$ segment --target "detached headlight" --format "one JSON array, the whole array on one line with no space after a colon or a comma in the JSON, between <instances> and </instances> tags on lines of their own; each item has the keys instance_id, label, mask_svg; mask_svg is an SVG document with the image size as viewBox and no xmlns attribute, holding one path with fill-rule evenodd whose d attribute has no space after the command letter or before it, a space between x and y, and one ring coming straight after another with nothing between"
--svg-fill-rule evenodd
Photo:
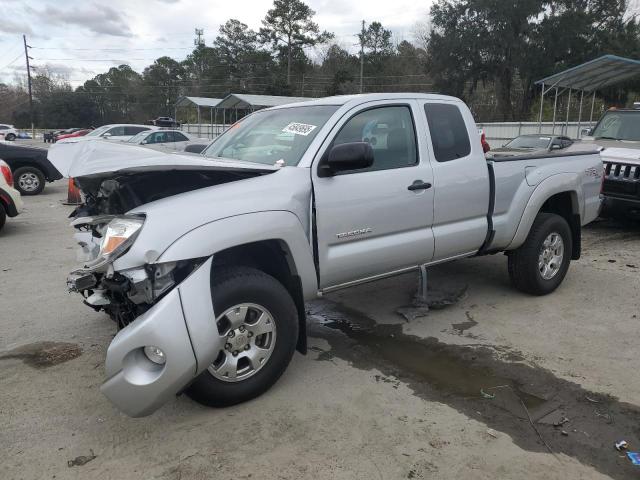
<instances>
[{"instance_id":1,"label":"detached headlight","mask_svg":"<svg viewBox=\"0 0 640 480\"><path fill-rule=\"evenodd\" d=\"M107 258L117 257L133 243L144 223L144 219L137 217L116 217L107 224L100 247L100 256Z\"/></svg>"}]
</instances>

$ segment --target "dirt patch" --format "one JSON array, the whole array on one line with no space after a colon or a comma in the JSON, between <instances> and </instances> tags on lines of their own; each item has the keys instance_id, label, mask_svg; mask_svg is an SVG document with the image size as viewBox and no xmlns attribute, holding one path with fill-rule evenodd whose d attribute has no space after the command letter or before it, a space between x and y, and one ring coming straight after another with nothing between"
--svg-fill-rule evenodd
<instances>
[{"instance_id":1,"label":"dirt patch","mask_svg":"<svg viewBox=\"0 0 640 480\"><path fill-rule=\"evenodd\" d=\"M309 304L309 335L324 339L331 345L331 356L349 361L354 367L366 370L376 369L386 376L394 377L408 386L420 397L446 404L493 429L508 434L518 446L529 451L564 453L616 479L630 478L638 473L637 469L614 449L615 442L625 438L631 445L640 445L640 407L623 403L614 398L588 391L576 384L556 377L550 371L521 362L511 362L497 356L492 348L443 344L433 337L425 339L403 333L401 325L378 325L372 319L342 305L323 300Z\"/></svg>"},{"instance_id":2,"label":"dirt patch","mask_svg":"<svg viewBox=\"0 0 640 480\"><path fill-rule=\"evenodd\" d=\"M42 341L21 346L0 354L0 360L7 359L22 359L25 364L35 368L46 368L66 362L82 355L82 349L76 344L61 342L56 342Z\"/></svg>"}]
</instances>

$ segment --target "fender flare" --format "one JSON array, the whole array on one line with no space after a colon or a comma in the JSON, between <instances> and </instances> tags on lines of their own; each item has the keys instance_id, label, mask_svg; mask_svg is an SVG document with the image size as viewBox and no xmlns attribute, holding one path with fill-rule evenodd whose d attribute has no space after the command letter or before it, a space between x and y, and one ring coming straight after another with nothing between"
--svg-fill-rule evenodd
<instances>
[{"instance_id":1,"label":"fender flare","mask_svg":"<svg viewBox=\"0 0 640 480\"><path fill-rule=\"evenodd\" d=\"M554 195L567 192L571 193L573 214L582 217L584 213L582 210L584 205L581 201L583 197L582 187L578 180L575 173L560 173L552 176L544 180L535 188L528 201L513 238L505 250L513 250L519 247L524 243L537 216L545 202Z\"/></svg>"},{"instance_id":2,"label":"fender flare","mask_svg":"<svg viewBox=\"0 0 640 480\"><path fill-rule=\"evenodd\" d=\"M312 249L303 227L297 216L289 211L279 210L257 212L228 217L207 223L188 232L177 239L162 252L154 263L170 262L214 255L218 252L245 244L268 240L276 240L282 242L290 254L295 269L294 274L300 277L302 292L305 299L315 298L318 289L316 273Z\"/></svg>"}]
</instances>

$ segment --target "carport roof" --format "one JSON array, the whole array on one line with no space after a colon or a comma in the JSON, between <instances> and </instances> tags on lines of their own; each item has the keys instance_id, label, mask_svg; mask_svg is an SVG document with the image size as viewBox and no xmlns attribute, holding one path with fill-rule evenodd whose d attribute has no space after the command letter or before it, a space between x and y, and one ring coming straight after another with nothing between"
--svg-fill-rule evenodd
<instances>
[{"instance_id":1,"label":"carport roof","mask_svg":"<svg viewBox=\"0 0 640 480\"><path fill-rule=\"evenodd\" d=\"M290 103L301 102L310 100L309 98L301 97L278 96L264 95L240 94L229 94L215 107L220 108L238 108L243 109L272 107Z\"/></svg>"},{"instance_id":2,"label":"carport roof","mask_svg":"<svg viewBox=\"0 0 640 480\"><path fill-rule=\"evenodd\" d=\"M603 87L609 86L623 81L640 74L640 61L613 55L605 55L600 57L537 81L536 84L543 84L551 88L556 87L587 91L591 92Z\"/></svg>"},{"instance_id":3,"label":"carport roof","mask_svg":"<svg viewBox=\"0 0 640 480\"><path fill-rule=\"evenodd\" d=\"M176 103L176 107L185 107L191 105L201 107L212 108L216 108L218 104L223 100L218 98L199 97L187 96L183 96L178 99Z\"/></svg>"}]
</instances>

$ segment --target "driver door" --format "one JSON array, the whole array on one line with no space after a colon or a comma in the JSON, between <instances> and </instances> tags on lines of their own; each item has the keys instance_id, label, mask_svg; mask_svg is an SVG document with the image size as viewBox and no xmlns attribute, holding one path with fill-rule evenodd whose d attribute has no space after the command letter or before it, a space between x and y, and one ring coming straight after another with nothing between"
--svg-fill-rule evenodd
<instances>
[{"instance_id":1,"label":"driver door","mask_svg":"<svg viewBox=\"0 0 640 480\"><path fill-rule=\"evenodd\" d=\"M322 290L383 276L414 267L431 260L434 250L434 241L431 227L433 219L433 176L426 146L416 132L424 128L423 119L414 101L402 101L395 104L375 102L356 108L347 114L333 130L323 145L312 169L312 177L314 188L320 284ZM369 168L338 173L332 176L323 176L325 169L319 168L331 147L338 144L361 141L369 142L374 152L374 164Z\"/></svg>"}]
</instances>

